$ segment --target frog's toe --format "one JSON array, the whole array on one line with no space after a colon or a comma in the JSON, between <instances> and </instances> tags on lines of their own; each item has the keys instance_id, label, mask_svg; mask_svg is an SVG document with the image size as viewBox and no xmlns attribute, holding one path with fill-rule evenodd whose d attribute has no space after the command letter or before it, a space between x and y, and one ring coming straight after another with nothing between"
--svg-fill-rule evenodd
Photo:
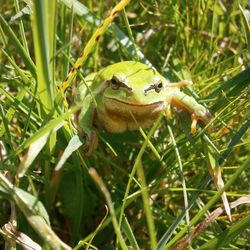
<instances>
[{"instance_id":1,"label":"frog's toe","mask_svg":"<svg viewBox=\"0 0 250 250\"><path fill-rule=\"evenodd\" d=\"M179 88L187 86L191 86L193 83L192 81L188 80L181 80L181 81L173 83L170 84L171 87L175 87Z\"/></svg>"},{"instance_id":2,"label":"frog's toe","mask_svg":"<svg viewBox=\"0 0 250 250\"><path fill-rule=\"evenodd\" d=\"M195 134L197 130L197 123L198 119L196 115L194 114L192 114L191 119L192 120L191 127L191 134Z\"/></svg>"}]
</instances>

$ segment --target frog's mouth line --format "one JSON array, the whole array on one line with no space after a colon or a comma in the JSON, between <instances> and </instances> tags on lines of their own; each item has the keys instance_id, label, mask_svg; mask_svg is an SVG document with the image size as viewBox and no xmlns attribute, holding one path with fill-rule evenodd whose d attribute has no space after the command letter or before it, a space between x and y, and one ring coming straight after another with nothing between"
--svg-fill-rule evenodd
<instances>
[{"instance_id":1,"label":"frog's mouth line","mask_svg":"<svg viewBox=\"0 0 250 250\"><path fill-rule=\"evenodd\" d=\"M123 101L113 98L107 97L105 97L105 104L108 103L112 103L116 104L115 103L123 105L126 105L132 107L146 107L144 108L151 107L156 107L163 106L164 102L162 101L158 101L153 103L147 104L136 104Z\"/></svg>"},{"instance_id":2,"label":"frog's mouth line","mask_svg":"<svg viewBox=\"0 0 250 250\"><path fill-rule=\"evenodd\" d=\"M131 117L131 113L136 117L140 119L141 118L149 118L158 114L164 109L164 102L162 101L158 101L153 103L147 104L133 104L126 102L118 100L114 98L105 97L104 102L105 107L108 111L116 114L117 115L127 117Z\"/></svg>"}]
</instances>

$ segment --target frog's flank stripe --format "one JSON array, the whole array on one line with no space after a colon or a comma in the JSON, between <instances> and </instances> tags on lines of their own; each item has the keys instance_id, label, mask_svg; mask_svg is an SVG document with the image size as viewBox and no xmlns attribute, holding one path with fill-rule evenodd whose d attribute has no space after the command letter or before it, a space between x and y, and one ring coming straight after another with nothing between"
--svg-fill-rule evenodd
<instances>
[{"instance_id":1,"label":"frog's flank stripe","mask_svg":"<svg viewBox=\"0 0 250 250\"><path fill-rule=\"evenodd\" d=\"M77 60L74 65L69 72L68 76L65 78L64 82L60 85L60 89L64 92L73 80L75 76L79 70L82 66L93 47L100 39L101 37L104 33L109 25L113 20L116 16L116 14L120 12L125 6L129 4L130 0L122 0L112 9L110 13L100 26L99 26L86 45L82 52L80 56Z\"/></svg>"}]
</instances>

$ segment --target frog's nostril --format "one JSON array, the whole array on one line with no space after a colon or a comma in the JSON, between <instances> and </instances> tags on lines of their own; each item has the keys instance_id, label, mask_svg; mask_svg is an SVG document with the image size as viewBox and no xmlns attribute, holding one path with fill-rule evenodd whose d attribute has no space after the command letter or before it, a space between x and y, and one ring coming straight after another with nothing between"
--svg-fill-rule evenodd
<instances>
[{"instance_id":1,"label":"frog's nostril","mask_svg":"<svg viewBox=\"0 0 250 250\"><path fill-rule=\"evenodd\" d=\"M131 94L133 91L134 90L130 87L127 87L127 92Z\"/></svg>"},{"instance_id":2,"label":"frog's nostril","mask_svg":"<svg viewBox=\"0 0 250 250\"><path fill-rule=\"evenodd\" d=\"M129 98L134 95L133 94L132 88L130 89L126 89L125 94L127 98Z\"/></svg>"}]
</instances>

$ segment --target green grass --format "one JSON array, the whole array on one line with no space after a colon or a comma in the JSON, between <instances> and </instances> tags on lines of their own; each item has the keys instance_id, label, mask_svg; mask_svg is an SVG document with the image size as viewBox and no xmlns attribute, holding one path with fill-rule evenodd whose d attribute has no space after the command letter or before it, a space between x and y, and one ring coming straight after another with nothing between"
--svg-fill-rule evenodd
<instances>
[{"instance_id":1,"label":"green grass","mask_svg":"<svg viewBox=\"0 0 250 250\"><path fill-rule=\"evenodd\" d=\"M89 51L77 76L70 84L63 96L59 87L68 75L69 70L80 56L87 43L98 27L115 5L115 1L74 1L74 9L69 0L52 1L48 0L33 1L30 12L24 1L13 0L1 3L0 30L0 139L0 248L24 244L15 232L20 232L32 240L31 244L37 249L41 247L45 249L171 249L183 249L189 245L189 249L246 249L250 247L249 187L250 113L250 52L249 4L245 1L131 1L126 10L120 12L96 44L90 44ZM113 63L125 60L139 60L143 62L150 63L171 82L187 78L195 84L183 90L208 108L214 116L207 126L202 126L194 136L190 134L190 116L185 112L173 108L173 118L166 121L162 116L150 129L124 133L120 135L110 134L100 129L98 149L89 157L85 156L83 148L84 138L79 137L73 123L72 115L80 110L73 102L75 88L87 75ZM225 214L221 197L224 190L229 200L232 204L232 223ZM217 191L217 184L209 174L221 170L225 186ZM18 226L10 231L7 224L12 222ZM27 13L18 18L20 9Z\"/></svg>"}]
</instances>

